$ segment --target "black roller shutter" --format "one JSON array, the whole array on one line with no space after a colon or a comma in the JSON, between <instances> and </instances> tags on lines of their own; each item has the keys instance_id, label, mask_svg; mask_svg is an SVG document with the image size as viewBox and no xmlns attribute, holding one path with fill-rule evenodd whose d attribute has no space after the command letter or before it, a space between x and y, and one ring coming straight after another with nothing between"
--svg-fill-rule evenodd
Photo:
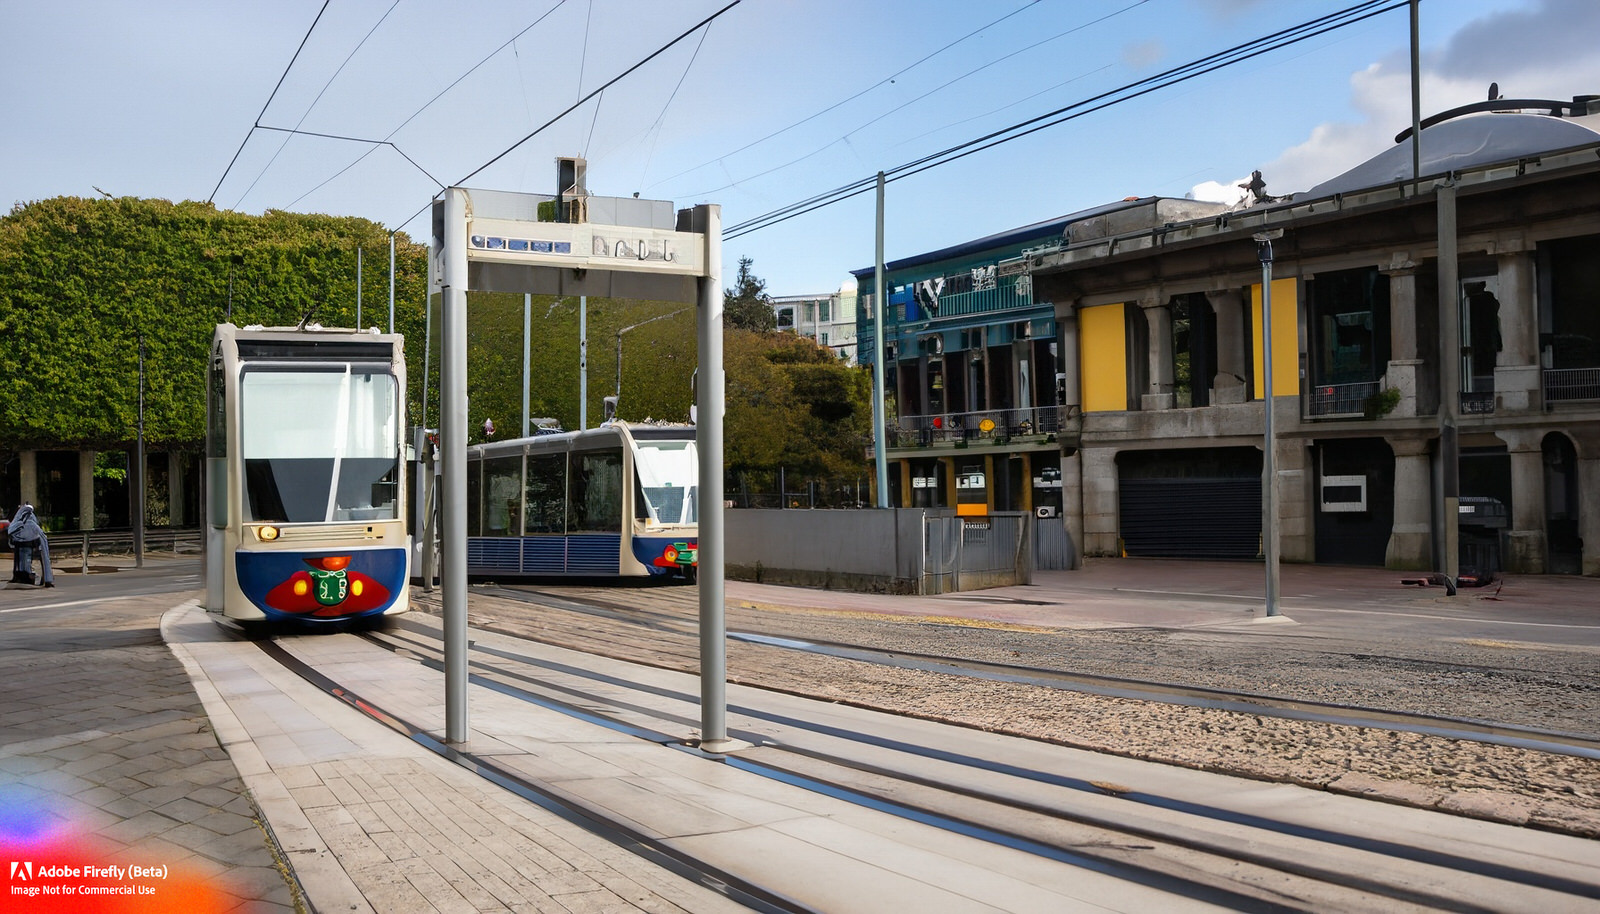
<instances>
[{"instance_id":1,"label":"black roller shutter","mask_svg":"<svg viewBox=\"0 0 1600 914\"><path fill-rule=\"evenodd\" d=\"M1130 478L1124 473L1119 481L1121 534L1127 556L1194 558L1254 558L1259 555L1262 512L1261 482L1259 477Z\"/></svg>"}]
</instances>

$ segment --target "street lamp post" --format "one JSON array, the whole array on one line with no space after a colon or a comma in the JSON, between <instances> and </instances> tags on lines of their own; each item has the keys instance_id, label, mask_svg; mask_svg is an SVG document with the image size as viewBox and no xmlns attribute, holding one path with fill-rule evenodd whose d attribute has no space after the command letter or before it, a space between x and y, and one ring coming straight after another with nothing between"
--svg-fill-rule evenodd
<instances>
[{"instance_id":1,"label":"street lamp post","mask_svg":"<svg viewBox=\"0 0 1600 914\"><path fill-rule=\"evenodd\" d=\"M622 374L622 336L626 333L652 322L672 317L685 312L689 308L682 308L670 313L659 315L620 329L616 333L616 364L615 397L620 407L620 401Z\"/></svg>"},{"instance_id":2,"label":"street lamp post","mask_svg":"<svg viewBox=\"0 0 1600 914\"><path fill-rule=\"evenodd\" d=\"M1279 613L1279 549L1280 527L1277 499L1277 483L1275 449L1271 286L1274 260L1272 241L1282 236L1282 229L1256 233L1253 237L1258 246L1258 255L1262 268L1262 321L1264 425L1263 496L1263 548L1266 570L1265 597L1266 617L1276 617Z\"/></svg>"}]
</instances>

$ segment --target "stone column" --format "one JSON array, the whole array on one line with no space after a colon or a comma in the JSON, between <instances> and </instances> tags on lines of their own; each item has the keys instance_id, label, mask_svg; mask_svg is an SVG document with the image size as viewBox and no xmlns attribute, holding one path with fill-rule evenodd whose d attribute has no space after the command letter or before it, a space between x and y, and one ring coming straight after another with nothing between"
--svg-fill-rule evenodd
<instances>
[{"instance_id":1,"label":"stone column","mask_svg":"<svg viewBox=\"0 0 1600 914\"><path fill-rule=\"evenodd\" d=\"M22 503L30 504L38 508L38 497L39 493L37 463L37 452L33 450L24 450L19 453L19 495Z\"/></svg>"},{"instance_id":2,"label":"stone column","mask_svg":"<svg viewBox=\"0 0 1600 914\"><path fill-rule=\"evenodd\" d=\"M1244 302L1240 289L1206 292L1206 297L1215 315L1217 356L1217 373L1211 393L1211 403L1215 405L1245 403L1247 381L1250 371L1244 337Z\"/></svg>"},{"instance_id":3,"label":"stone column","mask_svg":"<svg viewBox=\"0 0 1600 914\"><path fill-rule=\"evenodd\" d=\"M1494 378L1497 412L1519 412L1539 409L1541 405L1541 371L1538 338L1539 321L1534 257L1531 252L1518 251L1498 255L1498 274L1499 328L1502 348L1497 356Z\"/></svg>"},{"instance_id":4,"label":"stone column","mask_svg":"<svg viewBox=\"0 0 1600 914\"><path fill-rule=\"evenodd\" d=\"M1076 570L1082 567L1082 558L1085 553L1084 536L1084 495L1082 450L1076 450L1071 454L1061 456L1061 483L1062 513L1070 543L1069 569Z\"/></svg>"},{"instance_id":5,"label":"stone column","mask_svg":"<svg viewBox=\"0 0 1600 914\"><path fill-rule=\"evenodd\" d=\"M91 450L79 451L78 483L79 499L79 512L78 527L82 530L91 530L97 528L94 498L94 471L97 453Z\"/></svg>"},{"instance_id":6,"label":"stone column","mask_svg":"<svg viewBox=\"0 0 1600 914\"><path fill-rule=\"evenodd\" d=\"M1542 441L1545 433L1540 430L1500 430L1495 434L1507 443L1511 466L1512 497L1511 526L1504 539L1505 551L1501 561L1506 572L1522 574L1544 574L1548 555Z\"/></svg>"},{"instance_id":7,"label":"stone column","mask_svg":"<svg viewBox=\"0 0 1600 914\"><path fill-rule=\"evenodd\" d=\"M1068 308L1057 312L1057 335L1064 386L1062 406L1075 408L1081 406L1081 379L1078 326L1076 308ZM1068 410L1069 414L1075 410Z\"/></svg>"},{"instance_id":8,"label":"stone column","mask_svg":"<svg viewBox=\"0 0 1600 914\"><path fill-rule=\"evenodd\" d=\"M169 525L176 527L183 526L186 511L185 494L184 461L182 452L175 449L168 452L168 513Z\"/></svg>"},{"instance_id":9,"label":"stone column","mask_svg":"<svg viewBox=\"0 0 1600 914\"><path fill-rule=\"evenodd\" d=\"M1083 554L1087 556L1120 556L1119 539L1119 487L1116 460L1117 450L1106 446L1081 450L1082 474Z\"/></svg>"},{"instance_id":10,"label":"stone column","mask_svg":"<svg viewBox=\"0 0 1600 914\"><path fill-rule=\"evenodd\" d=\"M1420 438L1389 438L1388 442L1395 456L1394 520L1386 552L1385 565L1388 569L1423 571L1432 569L1432 498L1430 440Z\"/></svg>"},{"instance_id":11,"label":"stone column","mask_svg":"<svg viewBox=\"0 0 1600 914\"><path fill-rule=\"evenodd\" d=\"M1312 508L1314 487L1310 471L1311 464L1308 441L1304 439L1280 439L1276 444L1277 455L1276 468L1278 477L1279 553L1281 561L1308 563L1315 562L1315 541ZM1276 398L1292 409L1299 408L1296 398ZM1279 416L1276 420L1283 428L1285 417Z\"/></svg>"},{"instance_id":12,"label":"stone column","mask_svg":"<svg viewBox=\"0 0 1600 914\"><path fill-rule=\"evenodd\" d=\"M1595 493L1600 493L1600 450L1591 449L1586 453L1580 452L1577 469L1580 503L1579 534L1582 540L1581 574L1589 576L1600 576L1600 500L1595 499ZM1588 501L1581 500L1585 495Z\"/></svg>"},{"instance_id":13,"label":"stone column","mask_svg":"<svg viewBox=\"0 0 1600 914\"><path fill-rule=\"evenodd\" d=\"M1175 408L1172 324L1172 313L1168 299L1143 299L1138 304L1144 311L1148 330L1149 390L1141 396L1141 410L1163 410Z\"/></svg>"},{"instance_id":14,"label":"stone column","mask_svg":"<svg viewBox=\"0 0 1600 914\"><path fill-rule=\"evenodd\" d=\"M1418 416L1417 397L1418 375L1424 363L1418 356L1417 325L1417 303L1415 265L1401 253L1392 259L1390 267L1381 271L1389 277L1391 356L1385 371L1385 386L1399 391L1400 400L1390 415L1401 418Z\"/></svg>"}]
</instances>

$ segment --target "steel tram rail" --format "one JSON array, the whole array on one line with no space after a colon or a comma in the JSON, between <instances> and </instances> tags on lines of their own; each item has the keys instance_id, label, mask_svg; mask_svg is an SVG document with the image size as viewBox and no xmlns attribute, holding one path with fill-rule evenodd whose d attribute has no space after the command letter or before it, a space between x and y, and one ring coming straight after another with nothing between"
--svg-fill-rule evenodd
<instances>
[{"instance_id":1,"label":"steel tram rail","mask_svg":"<svg viewBox=\"0 0 1600 914\"><path fill-rule=\"evenodd\" d=\"M1600 740L1569 732L1472 719L1446 717L1336 703L1307 701L1256 693L1243 693L1165 682L1077 673L1041 667L1009 664L810 639L789 638L729 630L728 638L754 644L912 670L927 671L1112 697L1250 714L1259 716L1419 734L1590 759L1600 759ZM631 618L628 605L510 588L494 588L494 596L620 621L629 621L655 632L691 633L687 618L652 610L639 610L640 619ZM601 641L588 650L631 662L658 665L636 657L607 654ZM490 625L484 627L537 641L538 636Z\"/></svg>"},{"instance_id":2,"label":"steel tram rail","mask_svg":"<svg viewBox=\"0 0 1600 914\"><path fill-rule=\"evenodd\" d=\"M996 828L991 821L1012 822L1021 813L1155 842L1368 895L1451 910L1489 910L1425 890L1387 884L1366 876L1307 862L1294 856L1255 851L1253 843L1181 836L1164 829L1140 828L1096 813L1047 807L796 745L777 743L757 732L741 732L735 736L758 745L752 754L722 757L723 763L842 799L1060 861L1084 866L1079 857L1094 860L1097 866L1129 865L1115 850L1102 853L1075 843L1070 849L1010 827ZM1118 798L1198 818L1388 857L1588 899L1600 899L1600 885L1365 836L1312 827L1144 793L1117 792ZM658 742L670 742L673 737L620 720L616 712L648 715L667 725L692 728L693 717L666 715L640 705L611 702L612 714L596 713L590 693L523 672L495 668L485 661L473 661L479 670L473 681L502 693ZM933 750L858 731L827 726L746 707L729 708L749 718L951 764L1088 793L1107 795L1107 786L988 759ZM695 695L639 685L588 670L481 645L474 649L490 657L608 686L618 686L691 704ZM1001 811L986 822L927 806L906 802L900 784L974 799ZM392 651L403 652L434 668L441 662L415 652L438 653L424 624L402 620L397 626L416 636L366 637ZM807 769L806 760L887 780L889 786L871 791ZM1299 909L1247 895L1222 902L1243 909ZM1134 867L1158 873L1162 880L1179 877L1158 867Z\"/></svg>"}]
</instances>

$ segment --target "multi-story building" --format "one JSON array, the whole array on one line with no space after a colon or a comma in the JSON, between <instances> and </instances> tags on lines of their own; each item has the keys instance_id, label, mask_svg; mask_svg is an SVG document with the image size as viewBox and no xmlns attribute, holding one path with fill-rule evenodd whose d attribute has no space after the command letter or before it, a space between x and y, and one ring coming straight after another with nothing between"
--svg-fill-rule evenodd
<instances>
[{"instance_id":1,"label":"multi-story building","mask_svg":"<svg viewBox=\"0 0 1600 914\"><path fill-rule=\"evenodd\" d=\"M841 358L854 364L856 360L856 288L854 283L845 283L839 291L826 294L773 297L772 303L776 320L776 329L811 337L821 345L830 349Z\"/></svg>"},{"instance_id":2,"label":"multi-story building","mask_svg":"<svg viewBox=\"0 0 1600 914\"><path fill-rule=\"evenodd\" d=\"M985 515L994 511L1023 511L1054 519L1063 510L1059 441L1063 361L1056 330L1054 305L1036 295L1026 264L1037 248L1057 245L1065 228L1077 217L1063 217L886 263L884 321L886 400L890 403L886 442L890 504L907 507L945 507L967 515ZM855 270L860 304L856 314L861 363L872 365L876 333L871 317L876 269ZM1048 567L1052 553L1071 554L1044 537L1040 554ZM1187 212L1192 203L1178 200L1175 206Z\"/></svg>"},{"instance_id":3,"label":"multi-story building","mask_svg":"<svg viewBox=\"0 0 1600 914\"><path fill-rule=\"evenodd\" d=\"M1257 558L1263 551L1264 366L1271 364L1277 518L1284 560L1442 570L1452 549L1464 571L1600 573L1600 97L1569 102L1496 100L1430 118L1419 136L1420 180L1414 178L1409 136L1368 162L1290 199L1255 196L1238 207L1159 198L1136 198L886 264L885 357L890 504L954 508L959 514L1022 509L1040 514L1040 539L1054 532L1053 513L1071 555ZM874 270L857 270L862 362L872 363ZM1270 286L1265 295L1259 234L1271 243Z\"/></svg>"},{"instance_id":4,"label":"multi-story building","mask_svg":"<svg viewBox=\"0 0 1600 914\"><path fill-rule=\"evenodd\" d=\"M1421 181L1414 180L1409 138L1365 163L1302 194L1200 219L1172 220L1155 211L1120 226L1094 218L1069 220L1055 250L1036 252L1025 263L1037 297L1052 302L1057 337L1067 353L1060 441L1066 527L1083 554L1254 557L1262 547L1263 335L1270 329L1275 450L1282 554L1289 561L1441 568L1453 542L1464 570L1600 574L1600 101L1584 97L1570 103L1497 101L1430 118L1420 136ZM1261 234L1272 244L1270 293L1264 297ZM1270 303L1271 328L1260 321L1264 298Z\"/></svg>"}]
</instances>

